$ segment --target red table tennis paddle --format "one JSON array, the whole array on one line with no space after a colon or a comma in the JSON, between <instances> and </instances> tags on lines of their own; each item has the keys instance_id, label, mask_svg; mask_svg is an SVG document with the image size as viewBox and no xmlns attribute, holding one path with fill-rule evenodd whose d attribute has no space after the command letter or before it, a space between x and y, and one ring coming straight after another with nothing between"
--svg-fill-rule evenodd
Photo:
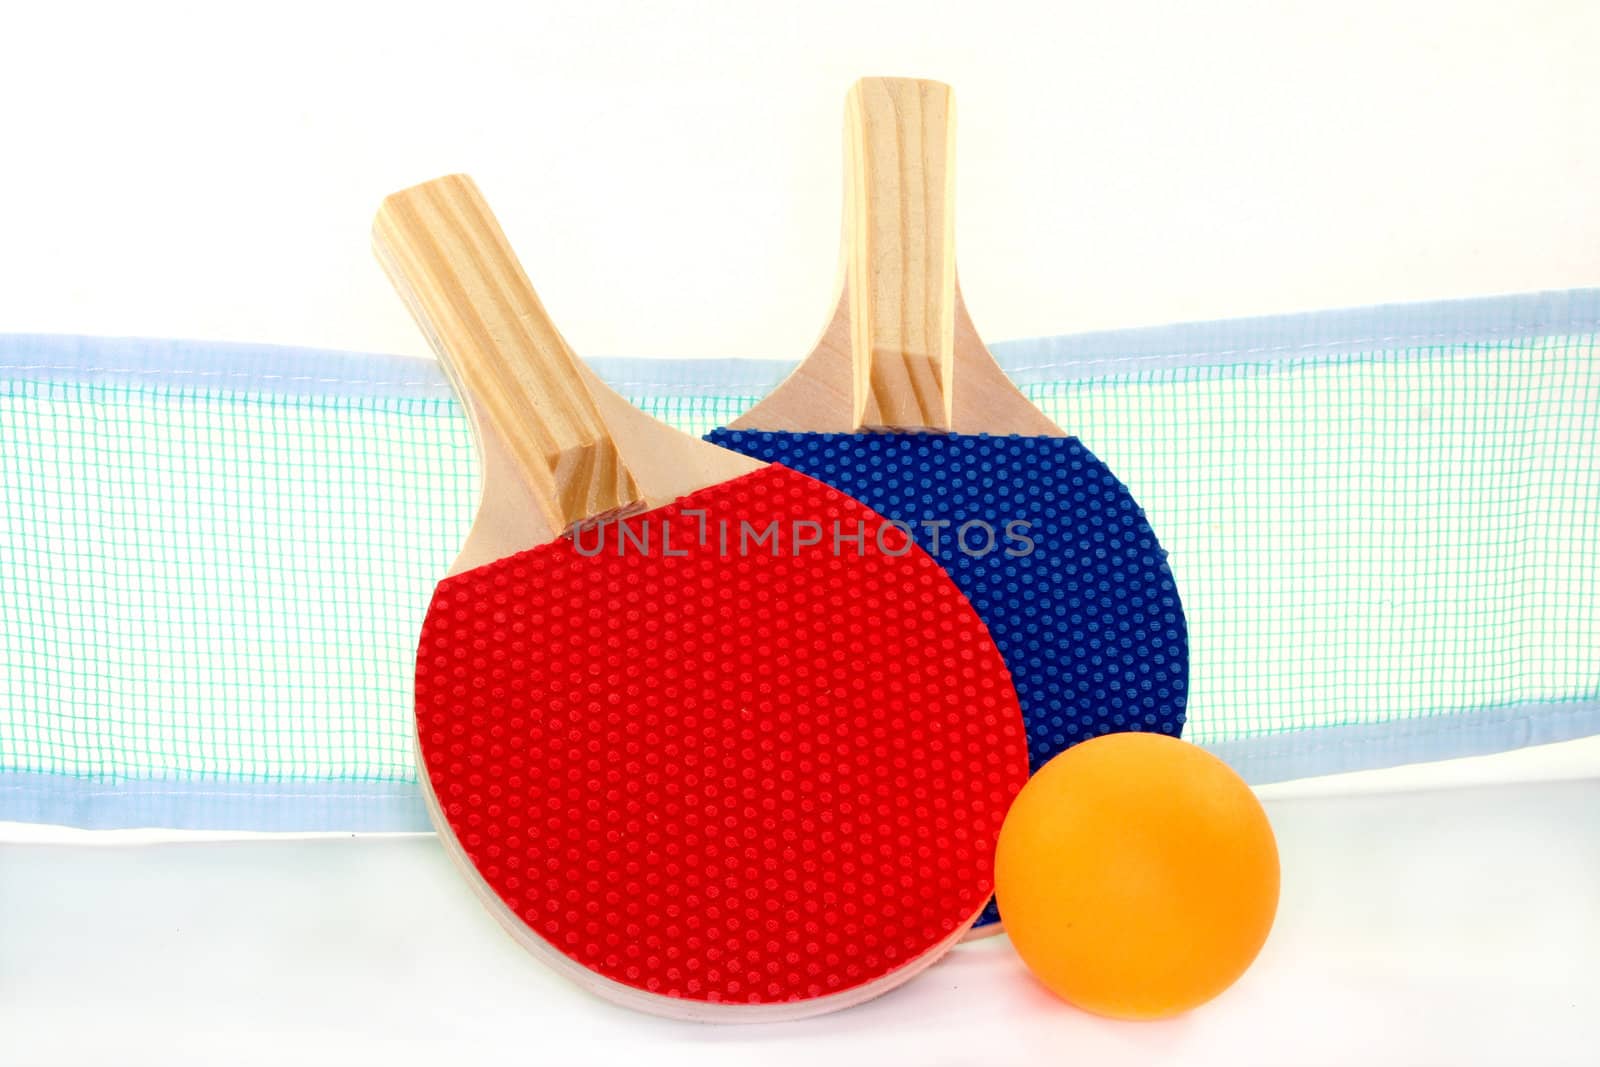
<instances>
[{"instance_id":1,"label":"red table tennis paddle","mask_svg":"<svg viewBox=\"0 0 1600 1067\"><path fill-rule=\"evenodd\" d=\"M471 179L454 175L389 196L374 222L374 248L452 380L472 424L484 471L481 501L462 553L435 591L419 641L416 677L417 746L423 791L441 836L499 920L538 957L599 995L648 1012L706 1020L794 1018L852 1005L906 981L958 941L988 899L998 827L1027 774L1027 744L1011 679L982 622L936 562L863 504L795 471L743 457L674 430L631 407L578 362L550 321Z\"/></svg>"}]
</instances>

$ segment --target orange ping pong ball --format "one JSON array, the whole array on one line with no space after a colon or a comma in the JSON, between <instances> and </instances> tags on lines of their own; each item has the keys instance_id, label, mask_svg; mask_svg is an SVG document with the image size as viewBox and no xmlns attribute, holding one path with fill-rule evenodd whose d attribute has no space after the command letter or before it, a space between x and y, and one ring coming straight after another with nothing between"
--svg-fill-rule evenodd
<instances>
[{"instance_id":1,"label":"orange ping pong ball","mask_svg":"<svg viewBox=\"0 0 1600 1067\"><path fill-rule=\"evenodd\" d=\"M1263 946L1275 917L1281 876L1275 839L1264 810L1245 782L1218 758L1191 744L1156 733L1115 733L1084 742L1056 756L1029 780L1012 805L999 836L995 875L998 903L1007 933L1027 966L1050 990L1081 1009L1121 1019L1154 1019L1182 1013L1219 995L1243 974Z\"/></svg>"}]
</instances>

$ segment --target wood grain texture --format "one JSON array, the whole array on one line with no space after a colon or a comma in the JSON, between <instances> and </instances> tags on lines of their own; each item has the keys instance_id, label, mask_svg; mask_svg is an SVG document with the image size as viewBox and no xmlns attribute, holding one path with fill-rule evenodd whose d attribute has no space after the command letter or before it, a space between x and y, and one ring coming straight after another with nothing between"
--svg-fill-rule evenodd
<instances>
[{"instance_id":1,"label":"wood grain texture","mask_svg":"<svg viewBox=\"0 0 1600 1067\"><path fill-rule=\"evenodd\" d=\"M956 272L954 242L954 111L952 90L941 83L916 79L868 78L855 84L847 101L845 130L846 194L839 288L832 317L810 353L772 393L731 424L731 428L791 432L860 432L864 430L921 430L1064 437L1064 433L1012 384L982 342L966 308Z\"/></svg>"},{"instance_id":2,"label":"wood grain texture","mask_svg":"<svg viewBox=\"0 0 1600 1067\"><path fill-rule=\"evenodd\" d=\"M860 356L853 361L853 416L857 424L949 430L951 423L951 381L954 329L953 193L949 153L953 148L953 106L949 87L934 82L877 78L858 81L848 96L846 114L846 215L849 227L851 347ZM874 423L865 423L870 401L878 412Z\"/></svg>"},{"instance_id":3,"label":"wood grain texture","mask_svg":"<svg viewBox=\"0 0 1600 1067\"><path fill-rule=\"evenodd\" d=\"M764 465L676 430L638 410L602 382L575 356L549 317L488 206L469 176L453 174L394 194L385 200L372 227L374 252L432 346L468 414L483 467L482 489L475 521L451 575L550 541L586 522L667 504L682 496L760 468Z\"/></svg>"},{"instance_id":4,"label":"wood grain texture","mask_svg":"<svg viewBox=\"0 0 1600 1067\"><path fill-rule=\"evenodd\" d=\"M598 515L629 509L640 501L639 491L609 436L567 344L550 321L472 179L457 174L393 194L384 201L373 228L374 249L459 390L471 395L495 429L550 524L562 530Z\"/></svg>"}]
</instances>

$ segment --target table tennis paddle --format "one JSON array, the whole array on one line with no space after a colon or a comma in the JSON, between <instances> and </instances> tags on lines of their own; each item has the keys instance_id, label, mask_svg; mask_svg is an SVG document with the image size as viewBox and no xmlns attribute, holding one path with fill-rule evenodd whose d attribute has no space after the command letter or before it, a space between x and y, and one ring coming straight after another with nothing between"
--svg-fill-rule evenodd
<instances>
[{"instance_id":1,"label":"table tennis paddle","mask_svg":"<svg viewBox=\"0 0 1600 1067\"><path fill-rule=\"evenodd\" d=\"M1033 769L1077 741L1122 729L1180 734L1184 721L1188 662L1185 618L1164 552L1131 492L1078 440L1068 436L1014 386L979 339L960 294L953 249L953 107L950 87L932 81L874 78L857 82L847 103L845 228L841 288L833 318L811 354L765 399L709 441L812 475L910 528L950 574L983 618L1012 672L1026 723ZM974 931L999 929L992 907Z\"/></svg>"},{"instance_id":2,"label":"table tennis paddle","mask_svg":"<svg viewBox=\"0 0 1600 1067\"><path fill-rule=\"evenodd\" d=\"M555 329L471 179L453 175L392 195L374 222L374 249L448 373L472 425L484 472L479 509L460 556L435 591L420 635L415 683L419 778L436 827L484 901L520 943L566 976L612 1001L659 1014L702 1020L790 1019L852 1005L906 981L960 939L989 898L998 827L1027 774L1026 739L1008 671L980 619L934 560L861 503L804 475L738 455L679 432L631 407L579 362Z\"/></svg>"}]
</instances>

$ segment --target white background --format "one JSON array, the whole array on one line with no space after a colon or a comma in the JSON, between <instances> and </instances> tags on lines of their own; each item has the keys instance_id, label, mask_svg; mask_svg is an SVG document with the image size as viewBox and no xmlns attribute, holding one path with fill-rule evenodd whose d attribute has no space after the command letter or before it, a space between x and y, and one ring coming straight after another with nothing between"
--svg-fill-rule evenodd
<instances>
[{"instance_id":1,"label":"white background","mask_svg":"<svg viewBox=\"0 0 1600 1067\"><path fill-rule=\"evenodd\" d=\"M939 77L957 88L959 231L963 284L981 331L994 339L1200 318L1600 283L1600 5L1589 3L1055 4L809 3L494 5L438 0L425 4L126 4L101 10L44 2L0 8L0 329L264 341L422 354L426 350L368 254L367 226L384 193L457 169L476 175L568 339L585 355L801 356L830 311L840 210L842 104L849 83L866 73Z\"/></svg>"},{"instance_id":2,"label":"white background","mask_svg":"<svg viewBox=\"0 0 1600 1067\"><path fill-rule=\"evenodd\" d=\"M956 85L960 118L958 222L964 287L981 330L994 339L1197 318L1600 284L1600 8L1592 4L1106 4L486 5L440 1L425 5L0 5L0 330L187 337L425 353L366 249L369 218L385 192L456 169L476 175L569 338L584 354L798 358L821 326L834 280L842 94L860 74L935 76ZM886 1063L1593 1063L1600 1033L1600 745L1592 741L1474 761L1266 789L1286 864L1281 922L1257 968L1217 1003L1172 1024L1112 1024L1064 1008L1031 984L1002 939L965 949L903 991L838 1017L770 1028L694 1028L631 1016L571 990L524 958L482 913L428 837L227 843L2 827L0 851L0 1062L121 1062Z\"/></svg>"}]
</instances>

